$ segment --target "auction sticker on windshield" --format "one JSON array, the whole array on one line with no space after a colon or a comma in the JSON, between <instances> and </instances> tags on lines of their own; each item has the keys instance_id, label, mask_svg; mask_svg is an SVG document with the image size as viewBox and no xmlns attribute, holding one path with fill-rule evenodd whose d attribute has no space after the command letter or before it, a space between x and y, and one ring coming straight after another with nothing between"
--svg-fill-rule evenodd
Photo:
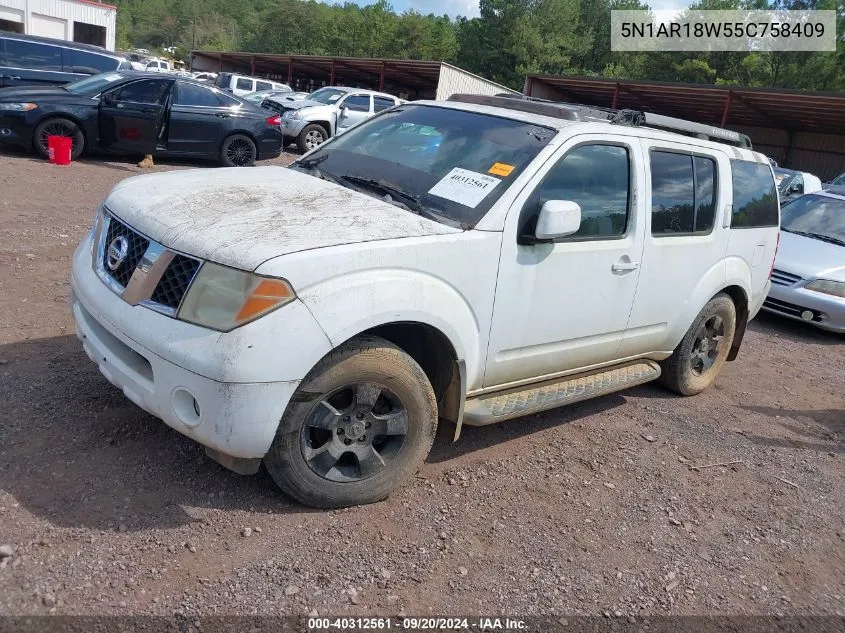
<instances>
[{"instance_id":1,"label":"auction sticker on windshield","mask_svg":"<svg viewBox=\"0 0 845 633\"><path fill-rule=\"evenodd\" d=\"M461 168L454 168L427 193L458 203L470 208L475 209L502 181L497 178Z\"/></svg>"}]
</instances>

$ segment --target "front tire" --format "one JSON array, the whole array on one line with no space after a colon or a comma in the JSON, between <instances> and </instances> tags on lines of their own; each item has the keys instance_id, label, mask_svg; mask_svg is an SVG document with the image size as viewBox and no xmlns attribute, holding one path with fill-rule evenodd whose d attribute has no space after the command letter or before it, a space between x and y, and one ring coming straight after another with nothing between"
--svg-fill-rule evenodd
<instances>
[{"instance_id":1,"label":"front tire","mask_svg":"<svg viewBox=\"0 0 845 633\"><path fill-rule=\"evenodd\" d=\"M235 134L225 139L221 147L220 162L223 167L249 167L254 165L257 158L257 151L256 146L252 139L245 135L239 134Z\"/></svg>"},{"instance_id":2,"label":"front tire","mask_svg":"<svg viewBox=\"0 0 845 633\"><path fill-rule=\"evenodd\" d=\"M734 339L736 328L736 308L731 297L721 292L708 302L670 358L661 363L662 373L660 382L663 386L684 396L697 395L712 385L725 363Z\"/></svg>"},{"instance_id":3,"label":"front tire","mask_svg":"<svg viewBox=\"0 0 845 633\"><path fill-rule=\"evenodd\" d=\"M287 408L272 446L264 460L265 466L276 483L283 491L305 505L322 508L338 508L377 502L387 497L392 490L406 481L415 473L430 451L437 429L438 411L435 395L427 376L415 361L392 343L378 337L362 336L351 340L324 358L301 384Z\"/></svg>"},{"instance_id":4,"label":"front tire","mask_svg":"<svg viewBox=\"0 0 845 633\"><path fill-rule=\"evenodd\" d=\"M321 125L315 124L311 124L304 128L297 138L298 149L304 154L321 145L328 139L328 135L325 129Z\"/></svg>"},{"instance_id":5,"label":"front tire","mask_svg":"<svg viewBox=\"0 0 845 633\"><path fill-rule=\"evenodd\" d=\"M34 145L38 153L44 158L49 158L48 136L61 136L73 139L72 140L71 160L76 160L81 156L85 148L85 137L80 127L72 120L60 117L54 117L42 121L36 128L34 134Z\"/></svg>"}]
</instances>

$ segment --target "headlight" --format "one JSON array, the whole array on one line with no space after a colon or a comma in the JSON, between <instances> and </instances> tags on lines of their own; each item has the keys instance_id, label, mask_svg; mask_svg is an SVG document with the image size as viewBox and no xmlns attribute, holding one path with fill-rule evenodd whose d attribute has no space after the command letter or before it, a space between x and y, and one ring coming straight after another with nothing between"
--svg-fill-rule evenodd
<instances>
[{"instance_id":1,"label":"headlight","mask_svg":"<svg viewBox=\"0 0 845 633\"><path fill-rule=\"evenodd\" d=\"M293 290L287 282L281 279L265 277L215 264L206 261L191 286L178 313L179 319L223 332L227 332L263 316L293 301L296 296Z\"/></svg>"},{"instance_id":2,"label":"headlight","mask_svg":"<svg viewBox=\"0 0 845 633\"><path fill-rule=\"evenodd\" d=\"M830 280L816 280L806 285L806 289L843 298L845 298L845 282L834 281Z\"/></svg>"},{"instance_id":3,"label":"headlight","mask_svg":"<svg viewBox=\"0 0 845 633\"><path fill-rule=\"evenodd\" d=\"M293 110L295 111L290 111L288 112L289 116L288 118L296 120L301 118L302 114L300 110Z\"/></svg>"},{"instance_id":4,"label":"headlight","mask_svg":"<svg viewBox=\"0 0 845 633\"><path fill-rule=\"evenodd\" d=\"M38 106L33 103L0 103L0 111L5 111L26 112L37 108Z\"/></svg>"}]
</instances>

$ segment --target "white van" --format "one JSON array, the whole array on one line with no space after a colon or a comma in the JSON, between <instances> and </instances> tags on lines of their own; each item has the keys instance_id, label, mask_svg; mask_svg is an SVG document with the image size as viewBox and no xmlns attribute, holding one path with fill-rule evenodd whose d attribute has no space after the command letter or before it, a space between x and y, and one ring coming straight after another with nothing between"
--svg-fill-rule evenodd
<instances>
[{"instance_id":1,"label":"white van","mask_svg":"<svg viewBox=\"0 0 845 633\"><path fill-rule=\"evenodd\" d=\"M320 145L288 167L185 171L139 176L121 182L102 203L92 229L73 256L72 308L82 346L104 375L134 403L205 446L210 457L241 474L255 474L263 461L277 485L304 504L335 507L379 501L412 476L427 457L440 419L454 423L456 441L462 425L486 426L656 380L676 393L691 397L712 385L726 363L737 359L746 329L766 299L779 238L780 210L772 165L744 136L732 131L634 111L611 112L510 98L457 95L449 101L420 101L383 112Z\"/></svg>"},{"instance_id":2,"label":"white van","mask_svg":"<svg viewBox=\"0 0 845 633\"><path fill-rule=\"evenodd\" d=\"M217 77L215 84L219 88L230 92L238 96L243 96L250 93L258 91L292 91L291 87L287 85L269 80L231 73L220 73Z\"/></svg>"}]
</instances>

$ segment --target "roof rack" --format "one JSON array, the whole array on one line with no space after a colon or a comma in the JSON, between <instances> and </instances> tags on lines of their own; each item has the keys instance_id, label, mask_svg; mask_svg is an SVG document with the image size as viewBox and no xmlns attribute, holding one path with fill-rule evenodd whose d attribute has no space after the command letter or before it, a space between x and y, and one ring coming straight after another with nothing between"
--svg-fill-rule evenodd
<instances>
[{"instance_id":1,"label":"roof rack","mask_svg":"<svg viewBox=\"0 0 845 633\"><path fill-rule=\"evenodd\" d=\"M501 94L496 96L457 94L449 98L449 101L498 107L572 121L604 121L613 124L658 129L687 136L729 144L748 149L753 148L749 136L734 131L667 116L635 110L617 110L579 104L550 101L522 95Z\"/></svg>"}]
</instances>

